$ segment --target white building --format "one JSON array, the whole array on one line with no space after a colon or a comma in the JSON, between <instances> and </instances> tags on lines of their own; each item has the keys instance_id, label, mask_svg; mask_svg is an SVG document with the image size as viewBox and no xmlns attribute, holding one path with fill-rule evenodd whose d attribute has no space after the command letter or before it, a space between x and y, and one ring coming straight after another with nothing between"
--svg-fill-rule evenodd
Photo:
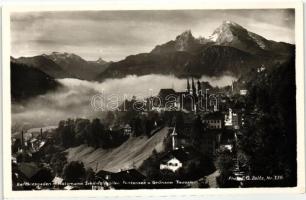
<instances>
[{"instance_id":1,"label":"white building","mask_svg":"<svg viewBox=\"0 0 306 200\"><path fill-rule=\"evenodd\" d=\"M240 124L239 117L238 113L234 113L230 107L229 110L228 114L225 115L224 125L227 127L233 128L234 129L238 129L240 128Z\"/></svg>"},{"instance_id":2,"label":"white building","mask_svg":"<svg viewBox=\"0 0 306 200\"><path fill-rule=\"evenodd\" d=\"M173 172L175 172L180 169L183 165L183 164L178 158L174 157L172 158L169 159L169 160L165 162L160 164L160 170L164 170L165 169L169 170Z\"/></svg>"},{"instance_id":3,"label":"white building","mask_svg":"<svg viewBox=\"0 0 306 200\"><path fill-rule=\"evenodd\" d=\"M52 181L53 184L57 186L61 185L63 183L64 179L60 177L57 176L56 175Z\"/></svg>"},{"instance_id":4,"label":"white building","mask_svg":"<svg viewBox=\"0 0 306 200\"><path fill-rule=\"evenodd\" d=\"M245 96L247 94L247 90L245 89L241 89L239 93L241 94L239 95Z\"/></svg>"},{"instance_id":5,"label":"white building","mask_svg":"<svg viewBox=\"0 0 306 200\"><path fill-rule=\"evenodd\" d=\"M203 116L202 117L202 123L206 124L207 128L210 129L222 129L224 125L224 118L223 114L218 112L213 112L215 113L210 113Z\"/></svg>"},{"instance_id":6,"label":"white building","mask_svg":"<svg viewBox=\"0 0 306 200\"><path fill-rule=\"evenodd\" d=\"M227 115L225 115L224 124L226 126L232 126L233 125L232 120L233 115L232 110L233 109L229 108L229 111Z\"/></svg>"},{"instance_id":7,"label":"white building","mask_svg":"<svg viewBox=\"0 0 306 200\"><path fill-rule=\"evenodd\" d=\"M222 129L222 120L220 119L212 119L206 120L207 119L203 120L207 125L207 128L212 129Z\"/></svg>"},{"instance_id":8,"label":"white building","mask_svg":"<svg viewBox=\"0 0 306 200\"><path fill-rule=\"evenodd\" d=\"M191 162L199 159L198 155L195 150L191 148L186 148L183 147L176 149L169 152L164 156L162 158L160 162L160 170L169 170L173 172L176 172L185 165L187 165Z\"/></svg>"}]
</instances>

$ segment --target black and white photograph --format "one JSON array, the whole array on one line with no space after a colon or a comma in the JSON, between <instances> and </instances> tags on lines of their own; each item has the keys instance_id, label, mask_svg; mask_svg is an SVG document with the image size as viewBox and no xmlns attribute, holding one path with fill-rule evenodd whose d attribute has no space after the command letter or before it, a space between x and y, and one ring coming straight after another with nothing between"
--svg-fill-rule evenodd
<instances>
[{"instance_id":1,"label":"black and white photograph","mask_svg":"<svg viewBox=\"0 0 306 200\"><path fill-rule=\"evenodd\" d=\"M295 188L299 186L298 133L298 121L303 124L303 118L298 119L297 92L301 86L297 79L297 69L304 67L297 65L296 8L196 9L53 10L13 11L9 13L9 64L3 68L9 68L10 118L8 135L9 139L9 165L12 191L125 190L153 190L235 188L241 190L248 188Z\"/></svg>"}]
</instances>

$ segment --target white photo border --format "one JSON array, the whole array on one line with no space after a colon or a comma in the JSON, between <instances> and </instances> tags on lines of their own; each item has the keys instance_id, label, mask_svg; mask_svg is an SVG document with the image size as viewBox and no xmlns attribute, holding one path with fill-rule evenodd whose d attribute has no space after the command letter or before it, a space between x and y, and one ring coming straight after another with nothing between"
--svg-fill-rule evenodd
<instances>
[{"instance_id":1,"label":"white photo border","mask_svg":"<svg viewBox=\"0 0 306 200\"><path fill-rule=\"evenodd\" d=\"M305 192L305 182L304 125L304 80L303 41L303 2L257 2L233 2L225 1L221 4L218 2L196 2L188 1L176 3L172 1L162 3L158 1L154 2L133 3L133 1L128 1L117 3L109 1L104 3L67 5L50 5L46 6L32 5L4 6L2 10L2 34L3 48L2 53L3 59L2 63L3 106L3 180L3 190L5 198L57 197L100 197L104 196L113 197L160 196L193 196L212 195L235 194L296 194ZM288 188L231 188L227 189L223 188L195 189L150 189L128 190L114 190L92 191L83 190L69 191L12 191L11 158L11 115L10 80L10 12L17 12L40 11L60 11L103 10L170 10L193 9L284 9L291 8L295 9L295 34L296 56L296 98L297 128L297 161L298 165L297 174L297 186Z\"/></svg>"}]
</instances>

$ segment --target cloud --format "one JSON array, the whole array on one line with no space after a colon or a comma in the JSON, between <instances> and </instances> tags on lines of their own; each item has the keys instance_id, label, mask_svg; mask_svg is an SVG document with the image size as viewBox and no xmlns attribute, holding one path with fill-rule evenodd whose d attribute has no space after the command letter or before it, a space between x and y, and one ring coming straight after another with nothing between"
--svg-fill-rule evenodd
<instances>
[{"instance_id":1,"label":"cloud","mask_svg":"<svg viewBox=\"0 0 306 200\"><path fill-rule=\"evenodd\" d=\"M82 117L87 118L100 117L104 114L100 111L95 111L91 105L92 97L102 93L106 97L110 97L110 95L117 96L120 104L125 97L129 98L135 95L137 97L147 97L158 94L159 90L162 88L172 88L178 91L185 91L186 87L186 79L179 79L173 76L157 75L153 75L137 76L133 75L120 79L108 79L101 83L85 81L77 79L58 79L64 86L62 89L39 96L30 100L24 104L12 104L12 118L13 126L21 126L25 125L30 126L56 125L62 119ZM235 78L229 76L225 76L218 78L204 76L199 80L204 81L209 81L214 86L223 86L230 85Z\"/></svg>"}]
</instances>

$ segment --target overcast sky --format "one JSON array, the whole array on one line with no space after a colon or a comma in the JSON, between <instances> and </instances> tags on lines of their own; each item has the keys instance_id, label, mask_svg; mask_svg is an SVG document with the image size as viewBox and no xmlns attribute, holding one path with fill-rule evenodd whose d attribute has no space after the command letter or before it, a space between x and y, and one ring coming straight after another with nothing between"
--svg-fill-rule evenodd
<instances>
[{"instance_id":1,"label":"overcast sky","mask_svg":"<svg viewBox=\"0 0 306 200\"><path fill-rule=\"evenodd\" d=\"M44 53L48 54L54 51L63 52L75 53L88 60L95 60L100 57L105 60L110 61L117 61L123 59L129 55L151 51L157 44L161 44L173 39L183 31L190 29L195 37L202 36L207 37L225 20L231 20L241 25L250 31L254 32L269 39L291 43L294 43L294 10L285 10L275 9L273 10L192 10L170 11L100 11L40 12L12 13L11 18L11 53L14 57L38 55Z\"/></svg>"}]
</instances>

